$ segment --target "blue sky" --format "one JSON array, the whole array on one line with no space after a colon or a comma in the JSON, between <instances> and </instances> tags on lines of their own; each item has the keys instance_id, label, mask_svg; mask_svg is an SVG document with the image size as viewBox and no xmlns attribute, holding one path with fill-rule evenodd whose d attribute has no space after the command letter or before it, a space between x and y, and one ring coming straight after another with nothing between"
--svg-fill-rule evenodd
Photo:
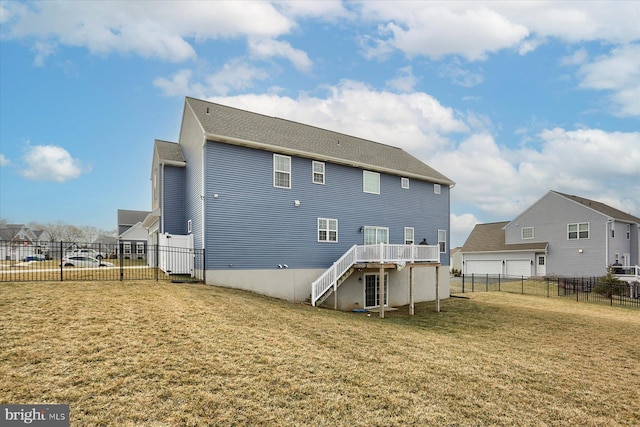
<instances>
[{"instance_id":1,"label":"blue sky","mask_svg":"<svg viewBox=\"0 0 640 427\"><path fill-rule=\"evenodd\" d=\"M640 217L640 2L481 2L362 2L356 1L186 2L21 2L1 0L0 13L0 218L13 222L63 222L115 229L117 209L150 210L150 171L153 139L177 140L185 95L306 123L401 147L454 180L451 209L451 247L462 245L475 223L512 219L551 189L595 199Z\"/></svg>"}]
</instances>

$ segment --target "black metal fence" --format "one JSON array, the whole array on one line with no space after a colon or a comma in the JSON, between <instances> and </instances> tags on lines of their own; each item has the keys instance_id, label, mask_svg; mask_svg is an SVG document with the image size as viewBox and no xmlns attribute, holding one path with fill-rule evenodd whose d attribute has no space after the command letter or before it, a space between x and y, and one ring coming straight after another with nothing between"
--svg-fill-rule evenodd
<instances>
[{"instance_id":1,"label":"black metal fence","mask_svg":"<svg viewBox=\"0 0 640 427\"><path fill-rule=\"evenodd\" d=\"M588 302L636 308L640 308L640 283L628 283L623 281L619 283L613 283L606 281L602 281L600 277L576 277L572 278L562 277L535 278L519 276L491 275L486 274L480 275L473 274L450 278L450 294L461 294L475 292L482 292L499 291L529 295L574 299L580 302Z\"/></svg>"},{"instance_id":2,"label":"black metal fence","mask_svg":"<svg viewBox=\"0 0 640 427\"><path fill-rule=\"evenodd\" d=\"M47 281L77 281L152 280L191 281L205 281L205 249L195 249L154 245L149 245L145 242L122 242L113 244L64 242L41 242L34 244L19 242L0 242L0 282Z\"/></svg>"}]
</instances>

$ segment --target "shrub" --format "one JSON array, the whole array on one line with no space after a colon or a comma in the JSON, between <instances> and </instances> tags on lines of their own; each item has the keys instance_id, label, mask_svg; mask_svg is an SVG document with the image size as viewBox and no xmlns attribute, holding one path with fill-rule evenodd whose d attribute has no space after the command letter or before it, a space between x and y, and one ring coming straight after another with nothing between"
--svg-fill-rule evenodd
<instances>
[{"instance_id":1,"label":"shrub","mask_svg":"<svg viewBox=\"0 0 640 427\"><path fill-rule=\"evenodd\" d=\"M625 290L625 282L618 279L613 275L610 271L606 276L601 277L598 283L594 288L594 292L605 296L609 298L613 295L623 295Z\"/></svg>"}]
</instances>

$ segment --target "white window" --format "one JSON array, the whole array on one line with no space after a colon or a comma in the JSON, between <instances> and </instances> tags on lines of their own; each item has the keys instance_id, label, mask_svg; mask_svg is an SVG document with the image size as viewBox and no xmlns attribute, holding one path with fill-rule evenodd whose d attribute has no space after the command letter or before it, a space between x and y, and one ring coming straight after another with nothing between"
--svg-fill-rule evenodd
<instances>
[{"instance_id":1,"label":"white window","mask_svg":"<svg viewBox=\"0 0 640 427\"><path fill-rule=\"evenodd\" d=\"M275 154L273 155L274 183L274 187L283 188L291 188L291 157Z\"/></svg>"},{"instance_id":2,"label":"white window","mask_svg":"<svg viewBox=\"0 0 640 427\"><path fill-rule=\"evenodd\" d=\"M401 188L405 189L409 189L409 178L402 177L401 180Z\"/></svg>"},{"instance_id":3,"label":"white window","mask_svg":"<svg viewBox=\"0 0 640 427\"><path fill-rule=\"evenodd\" d=\"M338 242L338 220L336 219L318 218L318 242Z\"/></svg>"},{"instance_id":4,"label":"white window","mask_svg":"<svg viewBox=\"0 0 640 427\"><path fill-rule=\"evenodd\" d=\"M363 190L365 193L380 194L380 174L375 172L368 171L364 170L363 173Z\"/></svg>"},{"instance_id":5,"label":"white window","mask_svg":"<svg viewBox=\"0 0 640 427\"><path fill-rule=\"evenodd\" d=\"M190 218L187 222L187 231L188 233L192 233L192 221Z\"/></svg>"},{"instance_id":6,"label":"white window","mask_svg":"<svg viewBox=\"0 0 640 427\"><path fill-rule=\"evenodd\" d=\"M626 226L626 239L629 240L630 240L631 232L631 226L632 225L628 224Z\"/></svg>"},{"instance_id":7,"label":"white window","mask_svg":"<svg viewBox=\"0 0 640 427\"><path fill-rule=\"evenodd\" d=\"M142 242L136 242L136 254L140 255L144 254L144 243Z\"/></svg>"},{"instance_id":8,"label":"white window","mask_svg":"<svg viewBox=\"0 0 640 427\"><path fill-rule=\"evenodd\" d=\"M318 184L325 184L325 165L323 162L313 161L312 164L312 172L313 176L312 177L313 183Z\"/></svg>"},{"instance_id":9,"label":"white window","mask_svg":"<svg viewBox=\"0 0 640 427\"><path fill-rule=\"evenodd\" d=\"M434 184L434 194L441 194L441 185L439 184Z\"/></svg>"},{"instance_id":10,"label":"white window","mask_svg":"<svg viewBox=\"0 0 640 427\"><path fill-rule=\"evenodd\" d=\"M533 239L534 235L534 228L532 227L525 227L521 229L522 235L522 239Z\"/></svg>"},{"instance_id":11,"label":"white window","mask_svg":"<svg viewBox=\"0 0 640 427\"><path fill-rule=\"evenodd\" d=\"M589 239L589 223L576 223L574 224L568 224L568 240L581 239Z\"/></svg>"},{"instance_id":12,"label":"white window","mask_svg":"<svg viewBox=\"0 0 640 427\"><path fill-rule=\"evenodd\" d=\"M123 246L123 250L124 254L131 254L131 242L124 242Z\"/></svg>"},{"instance_id":13,"label":"white window","mask_svg":"<svg viewBox=\"0 0 640 427\"><path fill-rule=\"evenodd\" d=\"M364 245L370 245L382 243L387 244L389 243L389 231L387 227L365 226L364 231Z\"/></svg>"},{"instance_id":14,"label":"white window","mask_svg":"<svg viewBox=\"0 0 640 427\"><path fill-rule=\"evenodd\" d=\"M441 253L445 253L447 252L446 235L446 230L438 230L438 238L439 252Z\"/></svg>"},{"instance_id":15,"label":"white window","mask_svg":"<svg viewBox=\"0 0 640 427\"><path fill-rule=\"evenodd\" d=\"M414 228L412 227L405 227L404 230L404 240L406 245L411 245L415 243L414 234Z\"/></svg>"}]
</instances>

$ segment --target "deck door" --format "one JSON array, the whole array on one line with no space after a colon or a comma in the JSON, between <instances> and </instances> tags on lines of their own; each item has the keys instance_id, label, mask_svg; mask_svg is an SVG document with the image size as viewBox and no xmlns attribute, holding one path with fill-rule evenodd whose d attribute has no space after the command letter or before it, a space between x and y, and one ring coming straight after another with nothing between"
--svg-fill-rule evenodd
<instances>
[{"instance_id":1,"label":"deck door","mask_svg":"<svg viewBox=\"0 0 640 427\"><path fill-rule=\"evenodd\" d=\"M379 293L380 285L380 274L365 274L365 308L372 308L380 306L380 291ZM384 302L385 306L388 306L388 291L389 287L388 274L384 274L385 282Z\"/></svg>"},{"instance_id":2,"label":"deck door","mask_svg":"<svg viewBox=\"0 0 640 427\"><path fill-rule=\"evenodd\" d=\"M389 231L388 227L365 226L364 231L364 244L368 245L381 244L379 243L388 244L389 242Z\"/></svg>"},{"instance_id":3,"label":"deck door","mask_svg":"<svg viewBox=\"0 0 640 427\"><path fill-rule=\"evenodd\" d=\"M536 275L539 276L546 276L546 255L542 254L538 254L536 257Z\"/></svg>"}]
</instances>

